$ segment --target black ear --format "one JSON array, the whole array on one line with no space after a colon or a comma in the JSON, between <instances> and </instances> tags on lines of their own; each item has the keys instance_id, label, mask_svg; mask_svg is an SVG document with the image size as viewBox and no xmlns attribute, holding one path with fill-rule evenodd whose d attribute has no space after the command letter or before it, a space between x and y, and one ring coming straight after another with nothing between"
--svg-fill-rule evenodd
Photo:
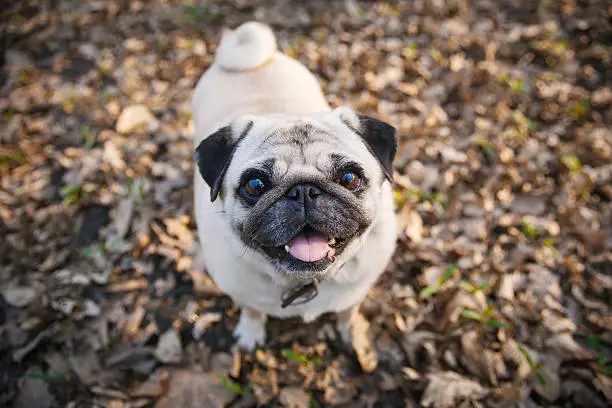
<instances>
[{"instance_id":1,"label":"black ear","mask_svg":"<svg viewBox=\"0 0 612 408\"><path fill-rule=\"evenodd\" d=\"M226 126L221 128L206 138L199 144L194 153L194 160L198 167L200 173L204 180L211 187L211 201L215 201L221 188L223 178L228 166L234 150L234 144L232 141L232 131L230 126Z\"/></svg>"},{"instance_id":2,"label":"black ear","mask_svg":"<svg viewBox=\"0 0 612 408\"><path fill-rule=\"evenodd\" d=\"M221 128L206 138L199 144L194 153L194 159L204 180L211 187L211 201L215 201L221 189L223 178L230 163L235 150L242 139L246 136L253 126L253 122L251 120L246 126L239 137L234 141L231 126L226 126Z\"/></svg>"},{"instance_id":3,"label":"black ear","mask_svg":"<svg viewBox=\"0 0 612 408\"><path fill-rule=\"evenodd\" d=\"M370 150L376 157L380 163L386 177L389 181L393 181L393 162L397 148L397 140L396 129L392 126L386 123L367 116L359 115L360 125L360 134L363 139Z\"/></svg>"}]
</instances>

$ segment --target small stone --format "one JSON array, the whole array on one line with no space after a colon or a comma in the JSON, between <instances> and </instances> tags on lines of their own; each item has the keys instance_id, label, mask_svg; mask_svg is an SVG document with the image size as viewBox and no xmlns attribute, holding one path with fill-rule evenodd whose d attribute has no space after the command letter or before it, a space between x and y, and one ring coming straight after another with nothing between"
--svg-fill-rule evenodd
<instances>
[{"instance_id":1,"label":"small stone","mask_svg":"<svg viewBox=\"0 0 612 408\"><path fill-rule=\"evenodd\" d=\"M147 131L152 132L156 131L159 127L159 122L145 105L132 105L125 108L122 112L117 121L116 127L116 131L123 134L131 133L142 127L144 127Z\"/></svg>"}]
</instances>

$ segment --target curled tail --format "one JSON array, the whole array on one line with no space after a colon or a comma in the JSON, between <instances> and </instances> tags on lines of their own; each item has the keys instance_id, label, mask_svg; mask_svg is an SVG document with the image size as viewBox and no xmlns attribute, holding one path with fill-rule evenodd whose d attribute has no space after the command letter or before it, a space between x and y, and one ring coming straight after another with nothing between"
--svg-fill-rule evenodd
<instances>
[{"instance_id":1,"label":"curled tail","mask_svg":"<svg viewBox=\"0 0 612 408\"><path fill-rule=\"evenodd\" d=\"M221 67L227 70L242 71L254 69L264 64L273 56L277 49L276 39L271 29L267 25L257 22L247 22L231 32L224 34L217 49L215 60Z\"/></svg>"}]
</instances>

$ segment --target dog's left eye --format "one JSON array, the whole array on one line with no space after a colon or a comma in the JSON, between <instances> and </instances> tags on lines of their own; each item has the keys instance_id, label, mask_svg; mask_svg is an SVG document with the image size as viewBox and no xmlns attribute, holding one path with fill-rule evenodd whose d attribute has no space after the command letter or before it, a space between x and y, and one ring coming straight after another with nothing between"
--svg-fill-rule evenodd
<instances>
[{"instance_id":1,"label":"dog's left eye","mask_svg":"<svg viewBox=\"0 0 612 408\"><path fill-rule=\"evenodd\" d=\"M254 178L249 180L244 184L243 189L247 196L252 197L257 197L261 195L265 189L265 184L260 178Z\"/></svg>"},{"instance_id":2,"label":"dog's left eye","mask_svg":"<svg viewBox=\"0 0 612 408\"><path fill-rule=\"evenodd\" d=\"M344 172L341 179L340 184L349 190L353 191L358 189L361 185L362 182L360 177L354 172L350 171L345 171L347 172Z\"/></svg>"}]
</instances>

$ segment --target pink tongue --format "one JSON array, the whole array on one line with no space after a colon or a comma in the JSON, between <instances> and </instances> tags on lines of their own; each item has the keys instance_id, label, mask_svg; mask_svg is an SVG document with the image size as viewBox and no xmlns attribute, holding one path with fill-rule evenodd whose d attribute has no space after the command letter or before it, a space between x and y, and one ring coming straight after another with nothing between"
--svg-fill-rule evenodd
<instances>
[{"instance_id":1,"label":"pink tongue","mask_svg":"<svg viewBox=\"0 0 612 408\"><path fill-rule=\"evenodd\" d=\"M322 234L316 232L307 234L301 233L299 234L288 243L289 249L289 253L294 257L305 262L315 262L325 257L330 249L328 242L328 237Z\"/></svg>"}]
</instances>

